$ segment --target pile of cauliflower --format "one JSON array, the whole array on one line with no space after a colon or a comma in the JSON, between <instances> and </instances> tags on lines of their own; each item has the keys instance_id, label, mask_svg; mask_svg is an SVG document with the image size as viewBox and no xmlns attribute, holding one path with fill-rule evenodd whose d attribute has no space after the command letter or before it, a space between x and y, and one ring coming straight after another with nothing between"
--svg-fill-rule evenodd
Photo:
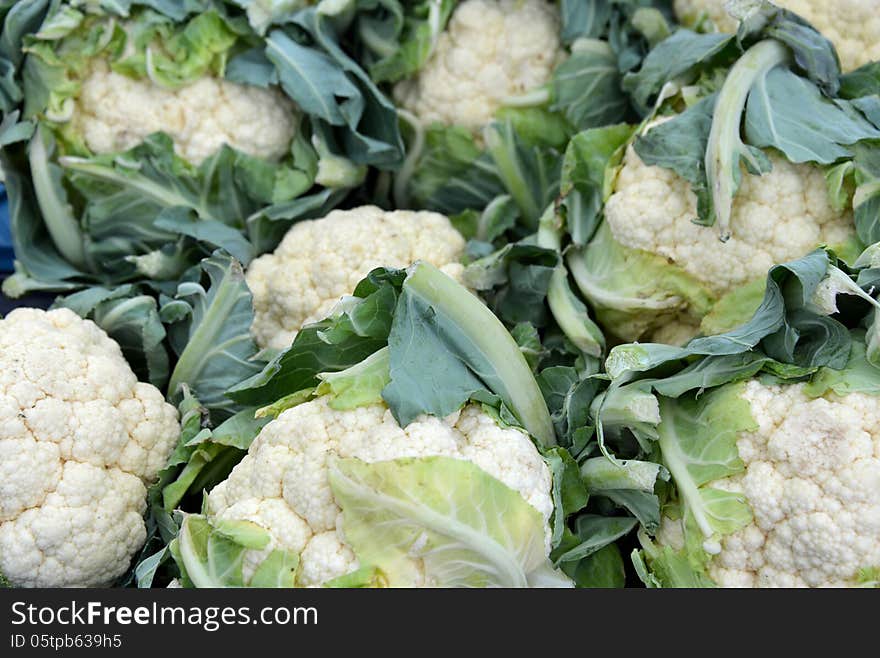
<instances>
[{"instance_id":1,"label":"pile of cauliflower","mask_svg":"<svg viewBox=\"0 0 880 658\"><path fill-rule=\"evenodd\" d=\"M569 345L556 325L507 329L492 316L510 346L504 366L518 359L535 392L527 397L546 417L548 441L512 424L524 420L498 389L529 390L506 380L485 345L473 338L487 323L460 321L489 311L480 301L456 317L439 303L405 308L421 332L387 334L380 354L385 375L357 370L359 403L341 403L322 386L331 375L305 366L289 378L302 384L265 407L254 401L288 386L282 353L307 326L353 308L355 288L372 270L428 263L460 283L467 262L501 246L467 243L458 218L423 210L397 210L357 204L395 194L392 172L357 168L366 193L317 201L302 213L279 203L278 218L318 217L294 222L274 252L257 256L221 285L200 287L188 268L177 286L156 286L158 325L178 313L158 342L181 355L182 325L198 334L204 316L246 318L226 344L206 329L201 337L221 364L248 360L251 378L228 391L220 414L206 402L190 442L181 440L180 393L139 382L117 341L71 310L19 308L0 320L0 583L20 587L105 587L124 581L147 543L149 512L161 513L163 548L150 561L173 586L200 585L182 556L188 521L197 518L228 553L192 550L208 572L249 584L267 563L280 584L322 588L381 565L360 549L353 527L358 523L407 567L394 585L434 588L503 563L541 586L571 586L591 553L595 520L642 527L633 565L646 584L664 584L662 559L679 558L686 577L727 587L855 587L880 571L880 400L860 378L858 392L815 391L807 368L791 383L753 373L788 371L761 352L766 343L753 341L717 371L692 359L687 375L704 375L700 395L663 396L663 379L690 356L672 348L708 331L711 313L734 295L760 291L770 269L825 246L842 252L857 243L854 212L834 200L825 169L766 152L773 169L761 176L744 173L733 202L729 239L693 221L701 211L691 183L670 169L646 164L632 141L607 160L603 207L593 209L598 228L586 245L556 246L559 263L523 266L529 276L552 271L566 286L543 293L552 311L554 292L577 311L596 314L613 340L653 342L642 364L627 363L622 382L601 371L605 342L593 354ZM93 154L113 154L133 148L157 131L169 134L178 157L198 167L225 145L271 164L299 148L300 110L280 89L232 82L211 74L176 89L113 71L107 60L95 59L82 74L55 137L76 135ZM543 0L466 0L459 2L421 70L389 88L406 123L463 127L479 148L479 133L504 108L546 87L567 55L561 32L565 4ZM425 502L407 490L384 495L339 492L337 466L345 459L372 465L435 457L476 467ZM805 18L834 42L846 71L880 59L880 0L779 1ZM402 351L429 353L411 387L437 390L460 365L477 384L442 411L465 404L445 418L424 413L403 425L392 410ZM634 489L590 489L582 464L602 447L652 467ZM735 31L722 0L674 0L675 15L699 31ZM211 467L182 484L190 488L165 509L147 509L165 484L200 458ZM301 129L330 154L352 135L323 117ZM488 528L486 511L512 501L527 512L528 522ZM264 31L295 7L258 3L244 3ZM60 212L91 201L63 181L50 190ZM597 244L611 256L583 276L571 264ZM489 504L446 491L469 491L465 478L490 481ZM625 410L603 405L625 386L638 389L639 399ZM337 345L319 331L304 356L337 373L315 344ZM719 392L735 400L708 419L699 405ZM584 208L572 196L550 208L568 221ZM320 3L321 19L342 32L338 3ZM233 222L249 227L266 217L232 208ZM225 444L217 425L229 417L235 436ZM840 326L847 335L876 329L854 322ZM410 524L401 541L383 526ZM859 378L880 377L868 357ZM592 307L588 310L567 284L577 284ZM541 237L528 236L517 245L528 252ZM416 471L414 489L428 489L423 471ZM394 295L418 294L397 281ZM853 185L866 173L851 166ZM690 402L702 411L683 418ZM448 291L432 278L426 289ZM497 530L514 549L490 537ZM567 496L584 500L570 511Z\"/></svg>"},{"instance_id":2,"label":"pile of cauliflower","mask_svg":"<svg viewBox=\"0 0 880 658\"><path fill-rule=\"evenodd\" d=\"M108 586L129 569L132 558L145 541L146 488L155 478L178 440L179 430L176 408L166 403L159 389L138 381L116 344L100 328L65 308L48 312L21 307L0 320L0 574L15 587L85 587Z\"/></svg>"}]
</instances>

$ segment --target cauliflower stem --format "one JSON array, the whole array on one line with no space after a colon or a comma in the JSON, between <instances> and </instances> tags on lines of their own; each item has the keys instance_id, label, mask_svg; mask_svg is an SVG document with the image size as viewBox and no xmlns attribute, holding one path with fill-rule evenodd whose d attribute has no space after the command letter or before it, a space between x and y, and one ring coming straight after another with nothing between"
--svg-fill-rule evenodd
<instances>
[{"instance_id":1,"label":"cauliflower stem","mask_svg":"<svg viewBox=\"0 0 880 658\"><path fill-rule=\"evenodd\" d=\"M575 296L568 282L568 272L561 257L560 261L553 272L547 294L547 302L554 317L565 335L580 350L586 354L598 358L603 354L605 347L605 340L601 330L589 316L586 306ZM540 220L537 235L538 246L557 251L561 250L561 229L554 206L550 206Z\"/></svg>"},{"instance_id":2,"label":"cauliflower stem","mask_svg":"<svg viewBox=\"0 0 880 658\"><path fill-rule=\"evenodd\" d=\"M461 329L467 339L495 367L501 390L495 391L517 416L526 430L547 448L556 444L555 432L546 402L518 345L491 310L459 284L432 266L422 263L411 268L405 285L411 295L424 300L434 308L437 314L445 316Z\"/></svg>"},{"instance_id":3,"label":"cauliflower stem","mask_svg":"<svg viewBox=\"0 0 880 658\"><path fill-rule=\"evenodd\" d=\"M743 158L754 172L765 172L769 166L765 156L743 143L740 131L743 114L747 100L753 86L773 69L789 62L791 58L789 50L780 42L773 40L765 40L750 48L731 69L719 94L711 127L705 163L707 177L718 229L722 241L727 242L731 237L730 222L734 198L741 179L740 163Z\"/></svg>"},{"instance_id":4,"label":"cauliflower stem","mask_svg":"<svg viewBox=\"0 0 880 658\"><path fill-rule=\"evenodd\" d=\"M87 265L82 233L69 203L62 196L63 192L50 164L44 129L37 128L31 141L28 152L34 191L46 222L46 228L60 254L77 267L83 267Z\"/></svg>"}]
</instances>

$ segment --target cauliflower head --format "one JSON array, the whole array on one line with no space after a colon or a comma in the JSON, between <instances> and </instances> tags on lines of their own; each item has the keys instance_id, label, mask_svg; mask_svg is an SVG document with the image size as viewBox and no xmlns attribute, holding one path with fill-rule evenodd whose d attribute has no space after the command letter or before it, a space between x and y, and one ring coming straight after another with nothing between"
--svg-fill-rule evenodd
<instances>
[{"instance_id":1,"label":"cauliflower head","mask_svg":"<svg viewBox=\"0 0 880 658\"><path fill-rule=\"evenodd\" d=\"M418 260L426 261L459 280L463 273L463 266L458 262L464 252L465 240L453 227L447 217L433 212L417 211L386 211L374 206L366 206L349 210L332 212L322 219L299 222L290 229L275 252L261 256L250 264L246 277L254 298L255 318L251 330L260 347L279 349L287 348L302 326L327 316L340 298L350 293L361 279L376 267L406 267Z\"/></svg>"},{"instance_id":2,"label":"cauliflower head","mask_svg":"<svg viewBox=\"0 0 880 658\"><path fill-rule=\"evenodd\" d=\"M434 52L425 66L414 78L400 82L394 89L395 100L425 123L438 122L445 125L457 125L477 130L489 122L507 98L524 94L548 83L556 66L565 55L559 34L560 24L557 6L545 0L466 0L458 5L445 32L439 37Z\"/></svg>"},{"instance_id":3,"label":"cauliflower head","mask_svg":"<svg viewBox=\"0 0 880 658\"><path fill-rule=\"evenodd\" d=\"M723 587L847 587L860 585L862 574L880 566L880 409L875 396L855 391L842 396L830 391L818 397L808 384L776 385L753 379L744 384L732 384L711 395L735 395L735 399L710 404L704 419L714 437L701 437L704 469L714 460L719 443L734 424L749 420L732 438L741 467L736 474L708 482L699 495L719 507L706 506L709 516L738 527L720 537L719 546L704 546L710 557L706 571L714 583ZM659 544L680 550L686 542L683 522L664 517L658 536ZM661 441L665 459L672 472L683 457ZM735 507L722 508L726 497L748 504L747 514L741 518ZM680 494L687 498L678 476L674 473ZM682 453L689 452L684 439Z\"/></svg>"},{"instance_id":4,"label":"cauliflower head","mask_svg":"<svg viewBox=\"0 0 880 658\"><path fill-rule=\"evenodd\" d=\"M847 250L857 240L852 210L838 211L833 207L821 167L792 163L773 151L768 153L773 170L762 176L743 174L741 187L733 201L730 240L722 243L715 228L698 225L693 220L698 216L697 199L688 182L667 168L645 165L632 145L628 146L614 189L605 207L605 225L586 252L593 272L601 270L606 259L611 272L601 284L604 292L596 293L588 283L581 288L599 309L600 319L610 331L625 340L640 340L659 330L659 341L680 344L697 335L702 321L704 333L715 334L731 329L749 317L761 301L766 273L772 266L800 258L821 245ZM678 325L667 332L661 329L670 322ZM635 278L631 272L642 272Z\"/></svg>"},{"instance_id":5,"label":"cauliflower head","mask_svg":"<svg viewBox=\"0 0 880 658\"><path fill-rule=\"evenodd\" d=\"M46 311L21 307L0 321L0 571L14 586L33 587L106 586L122 575L145 539L146 486L163 467L179 435L177 412L154 386L138 382L117 345L99 327L66 309Z\"/></svg>"},{"instance_id":6,"label":"cauliflower head","mask_svg":"<svg viewBox=\"0 0 880 658\"><path fill-rule=\"evenodd\" d=\"M244 457L226 480L214 488L206 498L205 511L213 521L251 521L263 527L272 536L269 545L261 551L251 550L245 557L244 569L246 578L270 551L280 549L300 554L296 583L310 588L357 570L359 561L347 542L342 512L334 496L329 477L330 467L336 458L356 458L370 464L403 458L444 457L469 462L516 492L544 518L545 550L549 554L549 518L553 509L550 471L527 434L517 429L502 428L478 406L471 405L446 418L424 416L402 429L384 403L344 410L334 409L328 396L323 396L287 410L263 428ZM412 586L429 586L433 584L416 562Z\"/></svg>"},{"instance_id":7,"label":"cauliflower head","mask_svg":"<svg viewBox=\"0 0 880 658\"><path fill-rule=\"evenodd\" d=\"M839 54L843 71L850 71L870 62L880 59L880 0L838 0L831 2L820 0L774 0L775 5L793 12L804 18L833 43ZM686 24L698 23L707 19L721 32L735 32L738 24L725 10L726 0L675 0L674 7L677 16Z\"/></svg>"},{"instance_id":8,"label":"cauliflower head","mask_svg":"<svg viewBox=\"0 0 880 658\"><path fill-rule=\"evenodd\" d=\"M80 92L75 101L71 122L74 130L83 137L86 145L92 152L100 154L123 151L137 146L150 134L161 131L171 136L177 155L194 164L199 164L217 152L224 144L252 156L273 161L280 160L288 153L297 128L296 109L292 101L275 88L264 88L232 82L216 77L207 76L179 88L167 88L147 79L137 79L112 71L104 60L97 60L82 82Z\"/></svg>"},{"instance_id":9,"label":"cauliflower head","mask_svg":"<svg viewBox=\"0 0 880 658\"><path fill-rule=\"evenodd\" d=\"M816 166L796 164L773 152L769 153L772 171L762 176L744 174L739 192L734 200L731 238L726 244L719 241L717 231L694 223L697 212L697 200L687 181L668 169L646 165L630 145L617 180L614 193L607 202L605 216L614 237L623 246L656 254L679 266L719 296L765 276L773 265L799 258L821 244L842 245L856 234L851 211L838 212L832 207L822 169Z\"/></svg>"}]
</instances>

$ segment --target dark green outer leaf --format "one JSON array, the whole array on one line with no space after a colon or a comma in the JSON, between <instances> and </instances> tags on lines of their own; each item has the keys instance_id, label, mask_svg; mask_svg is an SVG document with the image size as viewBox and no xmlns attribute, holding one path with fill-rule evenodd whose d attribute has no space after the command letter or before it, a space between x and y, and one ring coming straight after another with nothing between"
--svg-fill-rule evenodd
<instances>
[{"instance_id":1,"label":"dark green outer leaf","mask_svg":"<svg viewBox=\"0 0 880 658\"><path fill-rule=\"evenodd\" d=\"M708 184L706 178L705 158L717 99L717 93L707 97L670 120L655 126L635 141L634 148L642 160L649 165L659 166L673 171L691 184L691 188L702 202L706 204L708 197Z\"/></svg>"},{"instance_id":2,"label":"dark green outer leaf","mask_svg":"<svg viewBox=\"0 0 880 658\"><path fill-rule=\"evenodd\" d=\"M315 9L311 8L298 13L294 21L307 31L332 59L352 78L356 80L365 99L362 113L355 122L347 121L347 129L338 140L344 147L344 152L353 162L392 170L399 166L403 158L404 148L395 106L390 102L358 64L343 51L339 44L339 38L329 21L319 15Z\"/></svg>"},{"instance_id":3,"label":"dark green outer leaf","mask_svg":"<svg viewBox=\"0 0 880 658\"><path fill-rule=\"evenodd\" d=\"M874 95L880 95L880 62L872 62L842 76L839 94L841 98L852 99Z\"/></svg>"},{"instance_id":4,"label":"dark green outer leaf","mask_svg":"<svg viewBox=\"0 0 880 658\"><path fill-rule=\"evenodd\" d=\"M645 110L649 107L652 97L659 93L664 84L684 74L699 64L703 63L720 53L733 42L733 36L722 34L698 34L686 29L680 29L653 49L646 57L638 73L629 73L624 77L623 88L631 94L636 105Z\"/></svg>"},{"instance_id":5,"label":"dark green outer leaf","mask_svg":"<svg viewBox=\"0 0 880 658\"><path fill-rule=\"evenodd\" d=\"M28 178L13 165L4 152L0 160L4 171L9 207L9 214L14 250L19 266L23 268L22 276L30 279L24 283L25 287L17 294L22 294L28 290L50 289L55 290L68 290L81 286L74 281L82 275L60 256L40 219L39 209ZM4 285L4 290L9 291L8 287ZM12 291L6 293L15 296Z\"/></svg>"},{"instance_id":6,"label":"dark green outer leaf","mask_svg":"<svg viewBox=\"0 0 880 658\"><path fill-rule=\"evenodd\" d=\"M550 468L553 480L552 492L554 504L554 513L552 519L552 525L553 531L551 545L555 547L562 543L565 527L565 521L569 516L578 512L588 504L589 496L586 487L580 476L578 465L566 449L556 447L544 453L544 457Z\"/></svg>"},{"instance_id":7,"label":"dark green outer leaf","mask_svg":"<svg viewBox=\"0 0 880 658\"><path fill-rule=\"evenodd\" d=\"M305 112L336 126L342 125L357 126L364 109L364 100L357 88L329 56L317 50L303 46L281 30L277 29L270 32L266 40L266 56L275 66L282 88Z\"/></svg>"},{"instance_id":8,"label":"dark green outer leaf","mask_svg":"<svg viewBox=\"0 0 880 658\"><path fill-rule=\"evenodd\" d=\"M578 517L575 522L575 529L573 533L569 532L559 547L554 550L551 556L556 565L582 560L608 545L616 541L630 532L637 526L638 520L632 517L608 517L586 514Z\"/></svg>"},{"instance_id":9,"label":"dark green outer leaf","mask_svg":"<svg viewBox=\"0 0 880 658\"><path fill-rule=\"evenodd\" d=\"M6 59L16 68L20 65L24 55L22 49L22 41L25 35L36 32L43 21L50 7L54 3L49 0L29 0L14 3L4 17L2 33L0 37L0 57Z\"/></svg>"},{"instance_id":10,"label":"dark green outer leaf","mask_svg":"<svg viewBox=\"0 0 880 658\"><path fill-rule=\"evenodd\" d=\"M745 123L746 138L750 144L761 148L772 147L782 151L789 161L800 163L807 162L830 164L853 154L848 147L863 140L880 138L880 130L871 125L850 103L841 100L833 101L823 96L816 86L787 69L777 68L756 83L749 97Z\"/></svg>"},{"instance_id":11,"label":"dark green outer leaf","mask_svg":"<svg viewBox=\"0 0 880 658\"><path fill-rule=\"evenodd\" d=\"M441 418L459 409L470 399L492 404L509 424L517 423L524 428L545 448L555 445L556 439L551 417L539 387L519 347L498 318L475 296L458 283L427 263L420 262L409 270L397 308L389 337L391 383L383 390L383 397L399 423L404 427L424 412Z\"/></svg>"},{"instance_id":12,"label":"dark green outer leaf","mask_svg":"<svg viewBox=\"0 0 880 658\"><path fill-rule=\"evenodd\" d=\"M619 120L627 113L628 99L621 88L622 81L616 56L604 42L596 42L596 46L575 51L569 58L557 67L552 80L552 111L561 111L569 123L577 130L602 126Z\"/></svg>"},{"instance_id":13,"label":"dark green outer leaf","mask_svg":"<svg viewBox=\"0 0 880 658\"><path fill-rule=\"evenodd\" d=\"M244 273L240 264L227 255L217 252L199 265L209 280L207 290L201 282L184 282L179 286L177 297L188 302L192 309L192 315L186 322L188 341L180 354L169 384L169 396L175 398L179 395L181 385L186 384L204 405L218 418L226 418L237 410L233 402L226 397L227 389L258 371L260 366L253 360L257 350L250 333L253 316L252 298L244 279Z\"/></svg>"},{"instance_id":14,"label":"dark green outer leaf","mask_svg":"<svg viewBox=\"0 0 880 658\"><path fill-rule=\"evenodd\" d=\"M600 38L606 30L612 15L612 2L605 0L562 0L560 9L562 26L562 39L565 44L570 44L578 38Z\"/></svg>"},{"instance_id":15,"label":"dark green outer leaf","mask_svg":"<svg viewBox=\"0 0 880 658\"><path fill-rule=\"evenodd\" d=\"M291 394L316 385L320 373L341 371L358 363L386 345L399 290L404 276L404 272L389 270L375 270L354 290L354 295L363 299L357 306L346 314L305 327L298 333L291 347L270 362L261 372L231 387L228 393L236 402L250 406L263 407Z\"/></svg>"},{"instance_id":16,"label":"dark green outer leaf","mask_svg":"<svg viewBox=\"0 0 880 658\"><path fill-rule=\"evenodd\" d=\"M560 193L565 198L566 218L566 227L576 245L585 245L592 236L599 221L600 213L605 201L606 182L609 178L609 169L618 164L625 146L632 137L634 129L624 124L583 131L572 138L566 149L562 167Z\"/></svg>"},{"instance_id":17,"label":"dark green outer leaf","mask_svg":"<svg viewBox=\"0 0 880 658\"><path fill-rule=\"evenodd\" d=\"M856 145L854 162L857 190L854 202L856 227L859 237L864 244L873 244L880 241L880 142Z\"/></svg>"},{"instance_id":18,"label":"dark green outer leaf","mask_svg":"<svg viewBox=\"0 0 880 658\"><path fill-rule=\"evenodd\" d=\"M809 79L816 84L829 96L837 95L840 83L840 65L834 46L829 39L822 35L804 19L790 11L779 8L767 1L765 11L772 16L764 34L785 44L793 51L797 65L806 72ZM739 37L744 36L741 29Z\"/></svg>"},{"instance_id":19,"label":"dark green outer leaf","mask_svg":"<svg viewBox=\"0 0 880 658\"><path fill-rule=\"evenodd\" d=\"M370 66L369 71L375 82L394 82L413 75L425 64L433 50L439 35L445 28L458 0L440 0L439 4L432 0L430 4L438 4L436 26L426 19L407 17L404 23L404 32L396 42L386 44L391 53L383 57ZM396 16L391 16L392 20L401 20ZM366 26L361 18L362 28Z\"/></svg>"},{"instance_id":20,"label":"dark green outer leaf","mask_svg":"<svg viewBox=\"0 0 880 658\"><path fill-rule=\"evenodd\" d=\"M620 551L616 544L610 544L578 562L565 563L561 566L565 572L575 583L578 588L624 588L626 583L626 576L624 564Z\"/></svg>"},{"instance_id":21,"label":"dark green outer leaf","mask_svg":"<svg viewBox=\"0 0 880 658\"><path fill-rule=\"evenodd\" d=\"M490 156L479 149L469 131L459 127L446 128L441 126L429 127L425 136L426 148L411 184L413 201L420 206L450 215L474 208L485 208L492 200L505 193L505 188Z\"/></svg>"}]
</instances>

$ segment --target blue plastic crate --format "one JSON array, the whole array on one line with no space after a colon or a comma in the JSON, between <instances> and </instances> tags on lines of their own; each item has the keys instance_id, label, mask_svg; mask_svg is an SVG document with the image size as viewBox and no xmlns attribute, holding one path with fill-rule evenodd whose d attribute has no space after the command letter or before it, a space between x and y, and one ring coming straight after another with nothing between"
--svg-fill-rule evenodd
<instances>
[{"instance_id":1,"label":"blue plastic crate","mask_svg":"<svg viewBox=\"0 0 880 658\"><path fill-rule=\"evenodd\" d=\"M8 203L5 188L0 184L0 276L13 270L13 257L12 241L9 224Z\"/></svg>"}]
</instances>

